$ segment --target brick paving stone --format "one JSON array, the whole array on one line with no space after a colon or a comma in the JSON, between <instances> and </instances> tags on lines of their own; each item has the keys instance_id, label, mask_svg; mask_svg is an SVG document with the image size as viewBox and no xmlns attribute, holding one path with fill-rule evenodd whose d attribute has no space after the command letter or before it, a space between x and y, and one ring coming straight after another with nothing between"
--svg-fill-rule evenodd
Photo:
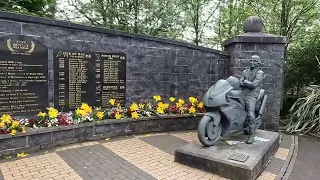
<instances>
[{"instance_id":1,"label":"brick paving stone","mask_svg":"<svg viewBox=\"0 0 320 180\"><path fill-rule=\"evenodd\" d=\"M143 141L165 152L171 155L174 155L174 151L178 148L188 143L188 142L184 140L171 135L165 134L167 135L162 135L139 138Z\"/></svg>"},{"instance_id":2,"label":"brick paving stone","mask_svg":"<svg viewBox=\"0 0 320 180\"><path fill-rule=\"evenodd\" d=\"M173 132L169 134L171 135L186 141L188 142L199 141L198 138L197 132L196 132L190 131L192 132Z\"/></svg>"},{"instance_id":3,"label":"brick paving stone","mask_svg":"<svg viewBox=\"0 0 320 180\"><path fill-rule=\"evenodd\" d=\"M25 158L13 161L5 162L0 164L0 168L3 174L5 180L17 180L24 179L22 180L33 179L41 179L45 180L52 179L62 179L67 178L71 176L74 177L70 179L81 179L79 175L65 162L55 153L49 153L47 154Z\"/></svg>"},{"instance_id":4,"label":"brick paving stone","mask_svg":"<svg viewBox=\"0 0 320 180\"><path fill-rule=\"evenodd\" d=\"M189 167L187 170L186 166L176 163L173 156L139 139L130 139L114 142L107 142L102 144L112 151L137 167L151 175L157 179L181 179L186 177L190 177L187 179L204 179L202 180L213 178L214 174L206 172L196 169Z\"/></svg>"},{"instance_id":5,"label":"brick paving stone","mask_svg":"<svg viewBox=\"0 0 320 180\"><path fill-rule=\"evenodd\" d=\"M140 176L147 180L151 180L156 179L145 172L139 169L108 149L101 145L92 145L90 146L77 148L75 149L70 149L63 151L57 152L60 156L67 163L85 180L100 179L106 180L111 179L139 179ZM114 142L117 143L117 141Z\"/></svg>"},{"instance_id":6,"label":"brick paving stone","mask_svg":"<svg viewBox=\"0 0 320 180\"><path fill-rule=\"evenodd\" d=\"M279 148L276 153L274 157L278 158L279 159L286 160L287 155L288 157L289 149L284 148L280 147Z\"/></svg>"}]
</instances>

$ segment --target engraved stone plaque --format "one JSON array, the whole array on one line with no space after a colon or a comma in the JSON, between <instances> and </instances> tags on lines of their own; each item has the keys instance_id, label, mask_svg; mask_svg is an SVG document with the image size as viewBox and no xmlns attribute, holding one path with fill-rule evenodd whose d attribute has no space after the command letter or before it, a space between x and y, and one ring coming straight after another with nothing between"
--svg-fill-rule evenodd
<instances>
[{"instance_id":1,"label":"engraved stone plaque","mask_svg":"<svg viewBox=\"0 0 320 180\"><path fill-rule=\"evenodd\" d=\"M123 53L96 53L95 58L96 64L95 62L96 69L95 73L96 81L95 79L96 86L97 102L96 104L102 107L110 107L109 100L111 98L116 100L116 104L121 104L119 105L124 106L125 102L126 80L126 55Z\"/></svg>"},{"instance_id":2,"label":"engraved stone plaque","mask_svg":"<svg viewBox=\"0 0 320 180\"><path fill-rule=\"evenodd\" d=\"M44 110L48 105L48 50L45 45L31 37L19 35L13 35L0 38L0 114L7 113L13 115L29 115L36 114L40 111Z\"/></svg>"},{"instance_id":3,"label":"engraved stone plaque","mask_svg":"<svg viewBox=\"0 0 320 180\"><path fill-rule=\"evenodd\" d=\"M126 79L126 58L125 54L121 53L86 52L73 52L58 50L54 50L54 66L55 76L54 81L55 85L55 107L61 110L72 110L81 105L82 102L85 102L92 106L106 107L110 107L109 100L111 99L116 99L116 103L124 107L125 101Z\"/></svg>"},{"instance_id":4,"label":"engraved stone plaque","mask_svg":"<svg viewBox=\"0 0 320 180\"><path fill-rule=\"evenodd\" d=\"M94 58L92 53L88 52L82 52L66 51L54 50L53 54L54 60L54 70L55 76L54 81L55 85L55 96L54 94L55 107L59 110L73 110L77 107L81 105L82 102L85 102L92 106L95 105L95 100L96 98L94 84L95 77L94 76Z\"/></svg>"},{"instance_id":5,"label":"engraved stone plaque","mask_svg":"<svg viewBox=\"0 0 320 180\"><path fill-rule=\"evenodd\" d=\"M235 161L242 162L243 163L250 157L248 155L235 153L231 155L228 159Z\"/></svg>"}]
</instances>

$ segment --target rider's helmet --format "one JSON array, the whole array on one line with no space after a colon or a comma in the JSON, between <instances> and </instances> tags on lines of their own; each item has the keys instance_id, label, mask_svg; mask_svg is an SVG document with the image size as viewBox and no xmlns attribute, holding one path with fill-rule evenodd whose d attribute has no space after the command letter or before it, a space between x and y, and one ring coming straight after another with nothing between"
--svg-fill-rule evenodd
<instances>
[{"instance_id":1,"label":"rider's helmet","mask_svg":"<svg viewBox=\"0 0 320 180\"><path fill-rule=\"evenodd\" d=\"M230 84L233 88L234 89L240 89L240 80L237 78L233 76L231 76L226 79Z\"/></svg>"}]
</instances>

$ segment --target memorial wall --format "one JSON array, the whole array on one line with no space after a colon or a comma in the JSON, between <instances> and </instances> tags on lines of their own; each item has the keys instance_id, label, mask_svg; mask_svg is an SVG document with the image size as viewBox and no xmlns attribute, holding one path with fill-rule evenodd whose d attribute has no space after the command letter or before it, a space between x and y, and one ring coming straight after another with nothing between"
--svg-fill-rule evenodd
<instances>
[{"instance_id":1,"label":"memorial wall","mask_svg":"<svg viewBox=\"0 0 320 180\"><path fill-rule=\"evenodd\" d=\"M116 99L116 103L124 106L135 102L152 100L153 94L161 95L164 99L172 96L182 98L192 96L201 97L205 91L219 79L228 76L228 62L229 56L227 52L220 51L177 41L99 28L59 21L4 12L0 12L0 114L7 113L14 115L33 115L49 106L65 111L72 110L83 102L96 107L110 107L109 99Z\"/></svg>"}]
</instances>

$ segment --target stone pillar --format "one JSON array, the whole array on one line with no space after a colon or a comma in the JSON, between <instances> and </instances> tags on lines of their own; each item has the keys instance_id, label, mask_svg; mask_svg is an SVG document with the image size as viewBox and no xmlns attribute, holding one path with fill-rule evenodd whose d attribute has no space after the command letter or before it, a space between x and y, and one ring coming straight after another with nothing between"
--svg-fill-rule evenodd
<instances>
[{"instance_id":1,"label":"stone pillar","mask_svg":"<svg viewBox=\"0 0 320 180\"><path fill-rule=\"evenodd\" d=\"M282 99L283 76L284 54L285 46L288 41L286 37L269 34L262 32L263 24L260 18L255 16L252 16L245 20L243 29L245 33L234 37L222 43L224 50L230 52L229 67L229 75L233 75L239 78L244 70L249 67L249 60L252 55L258 55L261 59L261 63L260 68L265 72L265 77L263 80L263 88L265 89L268 96L268 103L264 117L260 129L267 129L272 130L276 129L279 125L280 106Z\"/></svg>"}]
</instances>

